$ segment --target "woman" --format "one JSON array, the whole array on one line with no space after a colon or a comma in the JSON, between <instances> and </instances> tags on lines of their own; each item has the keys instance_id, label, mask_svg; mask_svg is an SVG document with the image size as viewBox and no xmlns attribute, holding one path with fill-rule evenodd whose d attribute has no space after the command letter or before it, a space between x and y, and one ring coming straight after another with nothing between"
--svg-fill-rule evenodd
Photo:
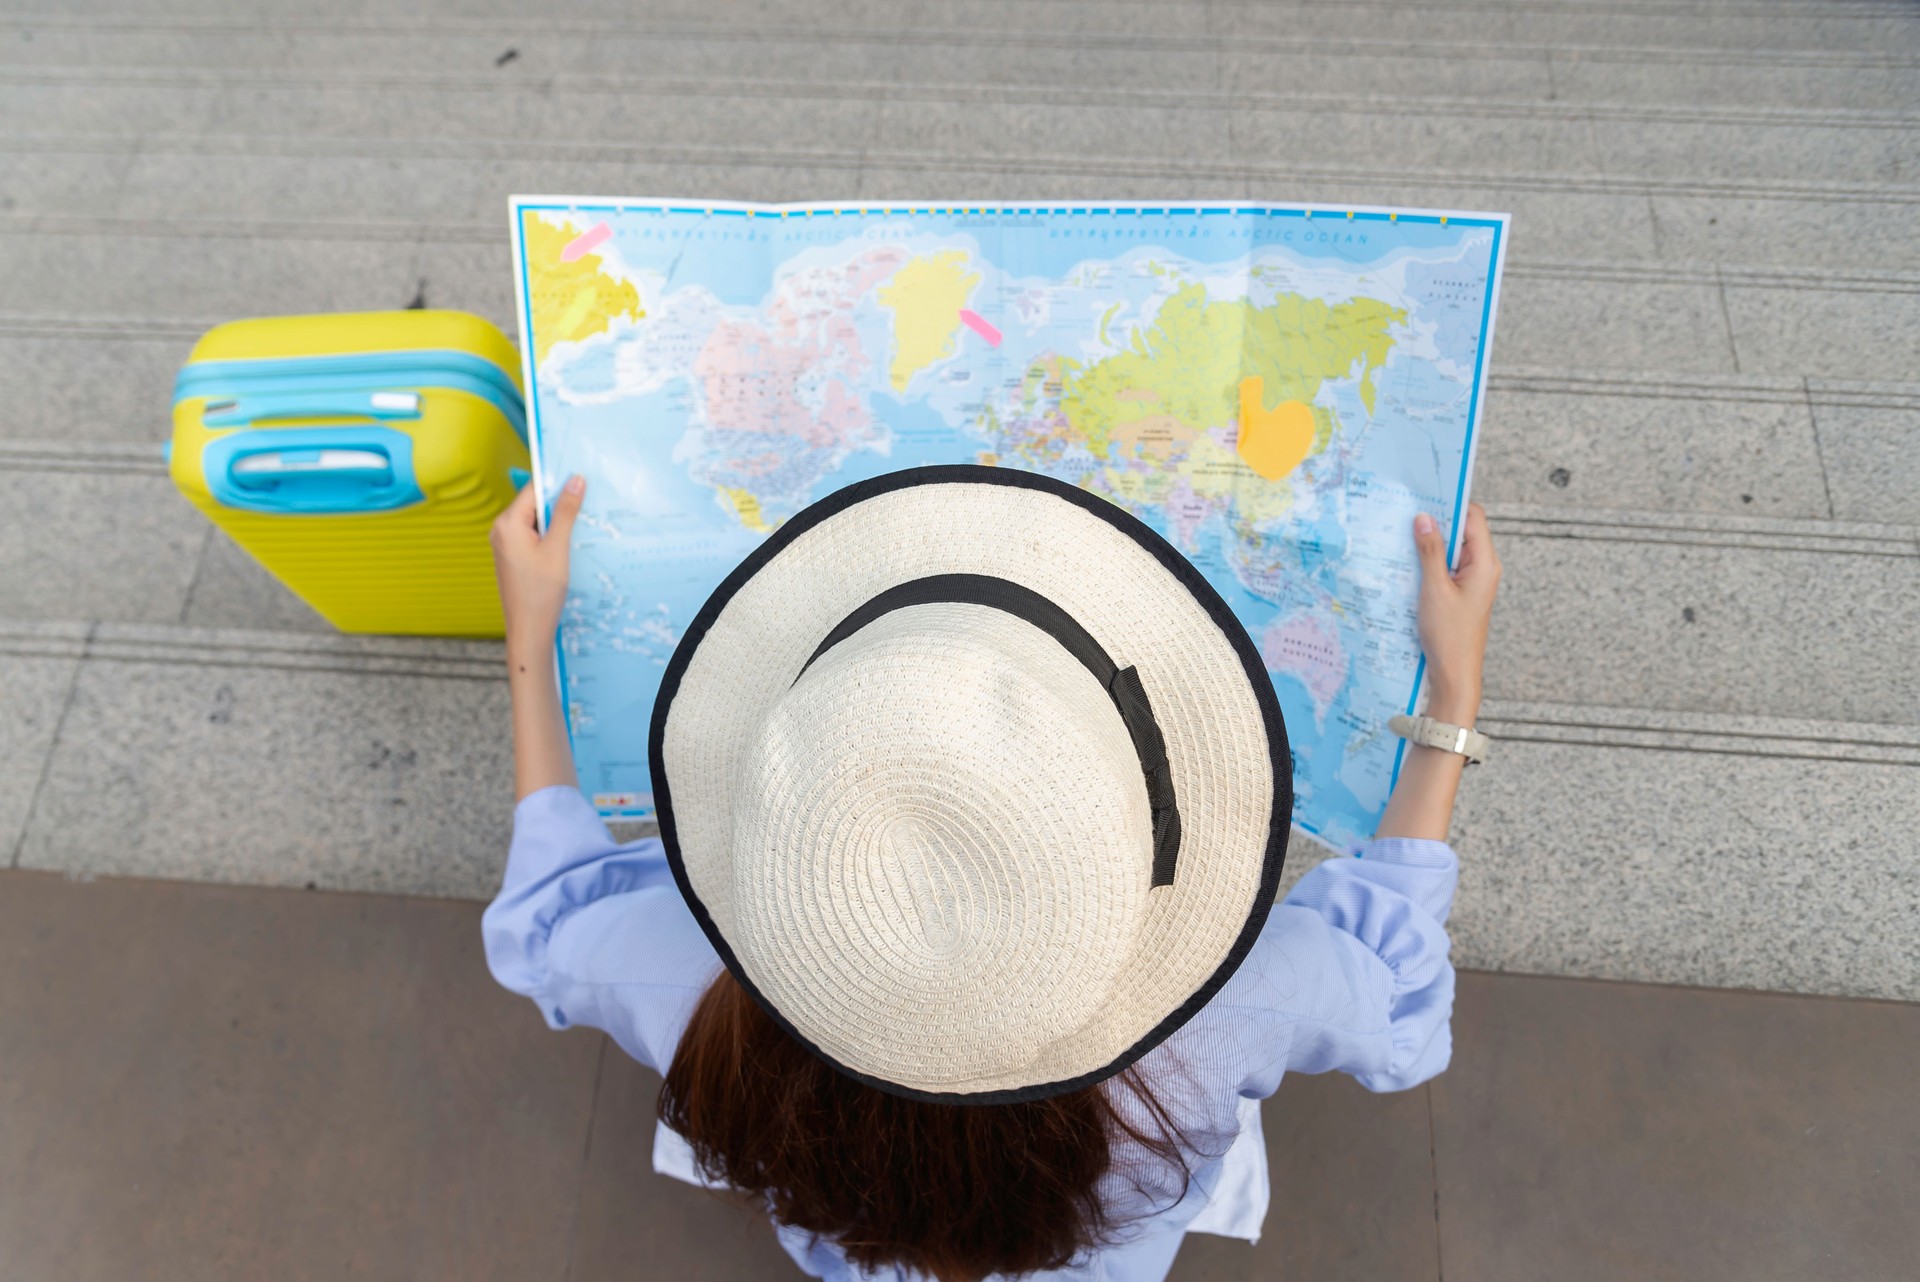
<instances>
[{"instance_id":1,"label":"woman","mask_svg":"<svg viewBox=\"0 0 1920 1282\"><path fill-rule=\"evenodd\" d=\"M1255 1236L1267 1193L1256 1106L1289 1072L1347 1071L1372 1090L1407 1089L1446 1067L1453 980L1443 928L1457 874L1446 831L1464 758L1440 747L1410 746L1377 836L1356 857L1325 861L1274 907L1293 799L1285 731L1263 661L1224 603L1173 548L1114 505L1063 484L1004 468L922 468L858 484L789 520L725 582L689 628L665 674L649 740L661 837L616 846L576 785L553 677L553 639L567 584L567 542L585 487L570 480L542 539L528 492L502 517L493 535L508 623L518 803L504 887L484 919L489 963L500 983L535 1000L551 1025L591 1024L664 1075L661 1145L689 1147L700 1174L764 1203L795 1262L818 1278L1163 1278L1189 1226ZM1431 719L1471 728L1498 564L1479 508L1472 508L1457 570L1430 518L1415 523Z\"/></svg>"}]
</instances>

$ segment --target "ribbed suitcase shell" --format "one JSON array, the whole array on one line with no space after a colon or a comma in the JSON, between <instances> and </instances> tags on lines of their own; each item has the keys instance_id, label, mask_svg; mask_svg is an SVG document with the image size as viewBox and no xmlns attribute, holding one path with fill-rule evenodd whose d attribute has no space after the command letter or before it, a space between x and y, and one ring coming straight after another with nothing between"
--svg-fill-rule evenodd
<instances>
[{"instance_id":1,"label":"ribbed suitcase shell","mask_svg":"<svg viewBox=\"0 0 1920 1282\"><path fill-rule=\"evenodd\" d=\"M176 385L169 471L182 492L285 585L343 632L498 637L504 630L487 532L529 469L516 349L491 323L466 313L424 310L244 320L218 326L199 340Z\"/></svg>"}]
</instances>

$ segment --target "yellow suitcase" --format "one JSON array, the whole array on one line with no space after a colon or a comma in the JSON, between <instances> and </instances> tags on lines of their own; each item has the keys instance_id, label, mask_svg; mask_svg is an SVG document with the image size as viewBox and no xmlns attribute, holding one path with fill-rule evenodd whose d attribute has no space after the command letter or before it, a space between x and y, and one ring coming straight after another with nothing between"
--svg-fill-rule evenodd
<instances>
[{"instance_id":1,"label":"yellow suitcase","mask_svg":"<svg viewBox=\"0 0 1920 1282\"><path fill-rule=\"evenodd\" d=\"M499 637L504 632L488 541L489 524L510 501L530 468L517 351L493 324L464 312L421 310L245 320L216 326L199 341L176 381L169 467L180 490L285 585L343 632Z\"/></svg>"}]
</instances>

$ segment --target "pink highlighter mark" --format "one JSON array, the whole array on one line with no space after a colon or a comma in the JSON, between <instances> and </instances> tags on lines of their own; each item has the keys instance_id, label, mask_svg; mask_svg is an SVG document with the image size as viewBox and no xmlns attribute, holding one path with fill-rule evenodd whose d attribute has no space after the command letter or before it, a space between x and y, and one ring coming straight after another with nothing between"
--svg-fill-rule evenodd
<instances>
[{"instance_id":1,"label":"pink highlighter mark","mask_svg":"<svg viewBox=\"0 0 1920 1282\"><path fill-rule=\"evenodd\" d=\"M963 308L959 310L959 320L994 347L998 347L1002 340L1002 334L1000 330L970 309Z\"/></svg>"},{"instance_id":2,"label":"pink highlighter mark","mask_svg":"<svg viewBox=\"0 0 1920 1282\"><path fill-rule=\"evenodd\" d=\"M562 262L573 262L611 238L612 232L608 224L602 221L571 241L562 249L560 257Z\"/></svg>"}]
</instances>

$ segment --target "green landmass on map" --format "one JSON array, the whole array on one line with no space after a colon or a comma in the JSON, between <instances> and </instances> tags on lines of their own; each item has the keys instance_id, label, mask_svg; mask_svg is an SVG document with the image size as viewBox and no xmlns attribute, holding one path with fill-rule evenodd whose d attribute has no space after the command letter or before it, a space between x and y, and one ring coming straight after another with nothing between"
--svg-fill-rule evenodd
<instances>
[{"instance_id":1,"label":"green landmass on map","mask_svg":"<svg viewBox=\"0 0 1920 1282\"><path fill-rule=\"evenodd\" d=\"M1310 408L1315 429L1309 455L1324 450L1336 427L1332 409L1315 403L1324 381L1357 379L1359 396L1370 414L1374 405L1373 373L1383 366L1395 342L1391 328L1405 321L1406 311L1375 299L1357 298L1334 304L1289 293L1269 303L1210 299L1203 283L1185 284L1161 304L1151 324L1135 330L1119 352L1089 361L1051 354L1028 369L1017 389L1017 412L1031 422L1048 421L1040 406L1057 407L1055 432L1025 433L1015 449L1043 466L1073 443L1109 465L1100 474L1103 492L1136 510L1165 503L1178 487L1195 500L1232 507L1236 525L1247 531L1284 513L1293 500L1290 481L1262 481L1237 452L1229 435L1239 420L1242 383L1258 378L1261 403L1269 408L1292 400ZM1104 333L1112 319L1111 310L1099 323Z\"/></svg>"},{"instance_id":2,"label":"green landmass on map","mask_svg":"<svg viewBox=\"0 0 1920 1282\"><path fill-rule=\"evenodd\" d=\"M1239 388L1243 378L1261 377L1269 404L1290 400L1312 403L1324 380L1350 377L1360 362L1359 393L1370 413L1375 402L1371 374L1384 363L1394 342L1388 328L1405 320L1406 311L1365 297L1333 305L1289 293L1262 307L1245 300L1210 301L1201 283L1184 286L1160 306L1153 325L1135 332L1127 349L1089 364L1063 357L1061 408L1078 436L1095 457L1112 457L1117 445L1127 452L1169 453L1201 433L1237 421Z\"/></svg>"}]
</instances>

